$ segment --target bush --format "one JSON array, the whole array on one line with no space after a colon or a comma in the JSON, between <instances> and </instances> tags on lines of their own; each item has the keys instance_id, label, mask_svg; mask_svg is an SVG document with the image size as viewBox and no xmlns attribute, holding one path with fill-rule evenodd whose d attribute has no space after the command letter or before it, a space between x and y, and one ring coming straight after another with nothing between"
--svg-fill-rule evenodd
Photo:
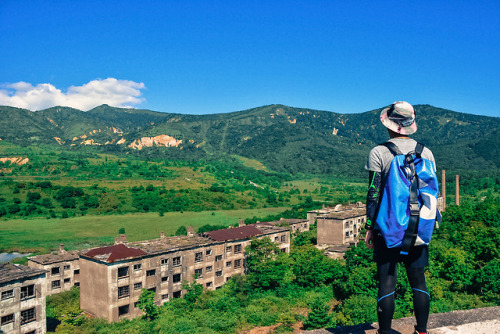
<instances>
[{"instance_id":1,"label":"bush","mask_svg":"<svg viewBox=\"0 0 500 334\"><path fill-rule=\"evenodd\" d=\"M311 307L311 311L309 312L307 317L304 323L305 328L308 329L323 328L331 321L331 317L328 312L328 306L325 305L322 299L316 298L312 303Z\"/></svg>"}]
</instances>

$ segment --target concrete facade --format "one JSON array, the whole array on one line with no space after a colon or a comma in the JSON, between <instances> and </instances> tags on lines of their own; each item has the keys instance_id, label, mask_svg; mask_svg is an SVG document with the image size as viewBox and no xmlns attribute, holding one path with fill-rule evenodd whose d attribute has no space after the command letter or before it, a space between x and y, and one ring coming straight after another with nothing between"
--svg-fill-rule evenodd
<instances>
[{"instance_id":1,"label":"concrete facade","mask_svg":"<svg viewBox=\"0 0 500 334\"><path fill-rule=\"evenodd\" d=\"M326 208L309 212L308 216L316 221L318 234L317 237L317 241L318 245L343 245L357 243L361 237L360 232L366 222L366 206L359 202L353 205L341 206L338 205L334 208Z\"/></svg>"},{"instance_id":2,"label":"concrete facade","mask_svg":"<svg viewBox=\"0 0 500 334\"><path fill-rule=\"evenodd\" d=\"M124 244L123 239L113 246L92 249L80 255L80 307L95 316L104 318L110 321L117 321L123 318L132 318L144 314L136 305L143 288L155 291L155 301L158 305L183 295L182 282L196 282L208 289L218 289L235 274L244 274L244 248L251 243L252 237L268 237L277 243L282 252L290 252L290 229L272 226L260 226L256 224L222 230L207 232L202 235L167 237L163 235L158 239Z\"/></svg>"},{"instance_id":3,"label":"concrete facade","mask_svg":"<svg viewBox=\"0 0 500 334\"><path fill-rule=\"evenodd\" d=\"M72 286L80 286L80 273L79 256L78 252L68 252L64 250L64 245L60 245L60 250L56 253L40 255L28 258L28 267L42 269L47 271L46 278L46 295L50 295L70 290Z\"/></svg>"},{"instance_id":4,"label":"concrete facade","mask_svg":"<svg viewBox=\"0 0 500 334\"><path fill-rule=\"evenodd\" d=\"M46 329L45 276L46 272L43 270L31 268L24 266L7 263L0 265L0 333L5 334L37 334L46 333Z\"/></svg>"}]
</instances>

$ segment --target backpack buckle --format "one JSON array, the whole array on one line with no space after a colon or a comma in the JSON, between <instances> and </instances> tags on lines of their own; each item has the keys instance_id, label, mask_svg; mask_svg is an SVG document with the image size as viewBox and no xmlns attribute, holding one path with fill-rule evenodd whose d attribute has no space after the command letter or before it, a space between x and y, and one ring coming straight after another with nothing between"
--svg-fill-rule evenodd
<instances>
[{"instance_id":1,"label":"backpack buckle","mask_svg":"<svg viewBox=\"0 0 500 334\"><path fill-rule=\"evenodd\" d=\"M418 216L420 211L418 204L419 203L410 203L410 211L411 215L415 215Z\"/></svg>"}]
</instances>

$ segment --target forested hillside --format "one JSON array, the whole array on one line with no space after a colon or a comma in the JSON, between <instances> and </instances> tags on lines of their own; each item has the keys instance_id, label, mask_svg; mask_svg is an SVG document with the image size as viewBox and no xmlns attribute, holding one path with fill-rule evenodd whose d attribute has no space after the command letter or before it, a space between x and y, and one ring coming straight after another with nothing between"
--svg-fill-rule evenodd
<instances>
[{"instance_id":1,"label":"forested hillside","mask_svg":"<svg viewBox=\"0 0 500 334\"><path fill-rule=\"evenodd\" d=\"M259 161L272 170L295 174L334 175L364 177L363 167L370 147L387 140L387 134L378 117L381 109L355 114L344 114L278 105L271 105L232 113L205 115L192 115L170 114L145 110L116 108L103 105L86 112L64 107L56 107L35 112L11 107L0 107L0 139L22 145L50 144L58 146L62 149L77 151L92 145L101 152L117 154L132 154L137 156L187 160L215 160L232 155L237 155ZM490 174L500 168L499 140L500 118L459 113L427 105L415 105L419 130L414 137L432 149L435 154L438 167L459 172L478 170ZM135 141L141 147L131 146Z\"/></svg>"}]
</instances>

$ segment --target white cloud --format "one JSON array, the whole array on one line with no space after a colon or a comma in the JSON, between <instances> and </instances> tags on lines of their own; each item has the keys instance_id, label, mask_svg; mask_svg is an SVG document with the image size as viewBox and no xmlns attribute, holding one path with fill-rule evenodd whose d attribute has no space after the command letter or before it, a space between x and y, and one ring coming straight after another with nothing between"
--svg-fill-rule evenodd
<instances>
[{"instance_id":1,"label":"white cloud","mask_svg":"<svg viewBox=\"0 0 500 334\"><path fill-rule=\"evenodd\" d=\"M21 82L6 84L2 85L0 92L0 105L12 106L32 110L39 110L55 106L67 106L82 110L89 110L99 105L106 104L117 107L131 107L144 101L141 90L146 88L144 84L126 80L118 80L114 78L109 78L102 80L94 80L81 86L70 86L65 93L49 83L39 84L35 86L29 83Z\"/></svg>"}]
</instances>

